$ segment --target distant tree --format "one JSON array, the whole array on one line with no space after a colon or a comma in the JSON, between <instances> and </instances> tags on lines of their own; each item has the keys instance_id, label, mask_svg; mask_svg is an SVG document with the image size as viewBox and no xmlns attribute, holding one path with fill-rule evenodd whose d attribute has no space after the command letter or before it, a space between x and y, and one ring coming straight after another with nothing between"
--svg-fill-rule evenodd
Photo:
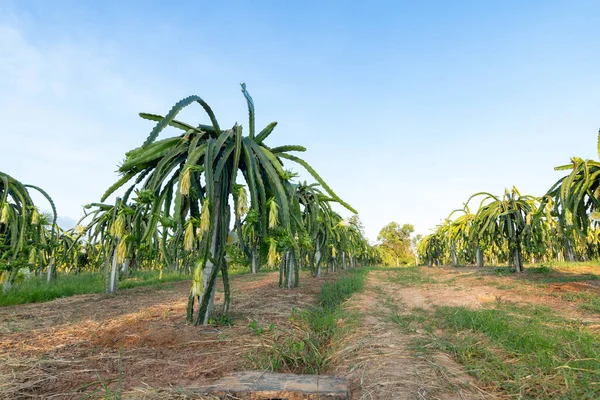
<instances>
[{"instance_id":1,"label":"distant tree","mask_svg":"<svg viewBox=\"0 0 600 400\"><path fill-rule=\"evenodd\" d=\"M381 249L383 262L387 264L394 264L397 266L406 265L412 262L414 256L411 247L411 240L410 236L414 231L413 225L409 224L400 225L396 222L392 222L382 228L378 236L378 240L381 241Z\"/></svg>"}]
</instances>

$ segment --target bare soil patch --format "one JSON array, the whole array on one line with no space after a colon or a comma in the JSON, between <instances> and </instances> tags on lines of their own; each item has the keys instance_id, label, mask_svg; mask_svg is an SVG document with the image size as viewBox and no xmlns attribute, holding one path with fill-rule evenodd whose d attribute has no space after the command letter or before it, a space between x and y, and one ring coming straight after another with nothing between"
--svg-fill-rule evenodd
<instances>
[{"instance_id":1,"label":"bare soil patch","mask_svg":"<svg viewBox=\"0 0 600 400\"><path fill-rule=\"evenodd\" d=\"M470 308L480 308L484 303L498 301L507 301L521 304L525 303L549 307L563 317L568 319L584 321L589 324L600 324L600 315L583 310L578 306L582 303L578 301L568 301L557 294L564 293L575 293L583 291L600 295L600 280L585 280L570 282L544 283L548 278L575 277L584 277L590 273L590 267L581 267L581 271L575 268L565 271L553 272L548 274L496 275L492 274L489 269L440 267L433 268L422 268L423 273L427 276L435 279L436 283L414 287L404 288L400 290L403 299L413 307L419 307L428 308L432 305L464 306Z\"/></svg>"}]
</instances>

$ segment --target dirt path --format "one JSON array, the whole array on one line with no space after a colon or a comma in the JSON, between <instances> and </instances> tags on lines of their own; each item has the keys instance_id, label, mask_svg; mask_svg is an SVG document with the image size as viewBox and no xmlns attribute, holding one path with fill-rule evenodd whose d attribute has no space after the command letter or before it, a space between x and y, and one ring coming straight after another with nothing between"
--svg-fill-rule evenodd
<instances>
[{"instance_id":1,"label":"dirt path","mask_svg":"<svg viewBox=\"0 0 600 400\"><path fill-rule=\"evenodd\" d=\"M475 309L494 307L494 304L513 303L519 306L547 307L553 313L576 324L583 323L587 330L599 332L600 328L599 313L581 306L600 295L600 281L596 269L576 266L568 269L534 270L521 275L507 274L501 269L453 268L449 267L396 270L375 270L370 272L365 291L351 299L346 306L361 313L361 326L348 341L340 353L336 373L349 377L353 390L353 399L452 399L503 398L503 394L491 388L489 384L479 384L451 355L440 352L435 344L442 331L433 330L425 319L439 306L461 307Z\"/></svg>"},{"instance_id":2,"label":"dirt path","mask_svg":"<svg viewBox=\"0 0 600 400\"><path fill-rule=\"evenodd\" d=\"M245 355L248 350L261 345L259 337L252 335L248 323L255 319L262 325L285 323L293 308L304 307L312 302L323 281L304 276L299 289L283 290L277 287L278 273L264 274L239 276L232 279L232 309L235 326L194 327L186 325L185 314L189 282L181 282L155 287L127 290L113 296L99 294L76 296L41 304L22 305L0 309L0 399L34 398L79 399L99 389L91 398L98 398L105 394L102 384L109 384L112 391L119 390L124 393L138 390L144 399L144 389L195 386L211 383L228 372L245 369L247 362ZM222 292L216 295L217 304L222 300Z\"/></svg>"},{"instance_id":3,"label":"dirt path","mask_svg":"<svg viewBox=\"0 0 600 400\"><path fill-rule=\"evenodd\" d=\"M391 319L392 314L389 307L404 303L404 294L409 298L414 298L408 293L401 293L402 288L398 285L382 282L382 272L374 271L369 273L365 292L355 296L347 303L347 307L361 313L361 326L348 340L343 349L338 355L339 359L335 373L347 377L350 381L352 389L352 399L360 400L367 399L474 399L491 398L477 388L476 383L465 371L462 367L442 352L429 357L418 356L413 349L413 343L423 334L419 332L406 333L402 331Z\"/></svg>"}]
</instances>

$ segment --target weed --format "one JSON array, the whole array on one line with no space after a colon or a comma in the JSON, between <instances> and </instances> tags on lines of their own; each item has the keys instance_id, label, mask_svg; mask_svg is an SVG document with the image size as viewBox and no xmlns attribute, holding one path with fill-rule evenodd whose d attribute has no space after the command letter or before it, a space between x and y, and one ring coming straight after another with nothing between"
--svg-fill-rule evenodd
<instances>
[{"instance_id":1,"label":"weed","mask_svg":"<svg viewBox=\"0 0 600 400\"><path fill-rule=\"evenodd\" d=\"M506 284L492 281L488 283L491 286L493 286L501 290L509 290L513 289L517 287L517 285L513 284Z\"/></svg>"},{"instance_id":2,"label":"weed","mask_svg":"<svg viewBox=\"0 0 600 400\"><path fill-rule=\"evenodd\" d=\"M537 267L533 267L527 268L527 272L529 273L542 274L546 274L551 272L552 270L548 267L542 264L543 265L541 265Z\"/></svg>"},{"instance_id":3,"label":"weed","mask_svg":"<svg viewBox=\"0 0 600 400\"><path fill-rule=\"evenodd\" d=\"M271 323L268 328L259 327L258 323L259 322L255 319L248 324L248 327L252 330L253 334L258 336L259 335L263 334L264 332L268 332L273 331L274 327L274 323Z\"/></svg>"},{"instance_id":4,"label":"weed","mask_svg":"<svg viewBox=\"0 0 600 400\"><path fill-rule=\"evenodd\" d=\"M598 313L600 312L600 299L595 292L582 291L580 292L567 292L558 294L554 292L552 295L560 298L566 301L573 302L582 302L579 304L579 308Z\"/></svg>"},{"instance_id":5,"label":"weed","mask_svg":"<svg viewBox=\"0 0 600 400\"><path fill-rule=\"evenodd\" d=\"M222 312L214 312L213 317L209 318L209 324L215 326L230 326L228 327L234 326L234 321L230 314L222 314Z\"/></svg>"},{"instance_id":6,"label":"weed","mask_svg":"<svg viewBox=\"0 0 600 400\"><path fill-rule=\"evenodd\" d=\"M350 297L353 293L363 291L365 278L367 270L363 269L352 270L346 275L333 282L325 283L322 287L320 292L317 297L317 304L324 309L333 310Z\"/></svg>"},{"instance_id":7,"label":"weed","mask_svg":"<svg viewBox=\"0 0 600 400\"><path fill-rule=\"evenodd\" d=\"M79 393L84 390L96 386L100 386L90 393L80 398L83 399L96 398L96 394L103 389L104 394L101 398L104 400L121 400L123 389L122 385L123 379L123 375L122 352L119 353L118 375L116 378L104 379L97 373L98 380L93 382L82 385L76 389L73 393ZM112 390L109 385L115 381L117 381L117 385L116 389Z\"/></svg>"},{"instance_id":8,"label":"weed","mask_svg":"<svg viewBox=\"0 0 600 400\"><path fill-rule=\"evenodd\" d=\"M341 304L354 293L363 290L367 269L362 269L351 270L334 282L324 284L317 296L317 305L303 310L293 310L289 320L292 324L294 329L289 331L282 331L275 327L269 327L273 334L268 344L253 354L247 355L248 359L254 368L265 369L281 372L289 372L313 374L320 373L326 369L331 355L343 338L356 323L358 315L344 309ZM254 320L248 326L257 334L265 333Z\"/></svg>"},{"instance_id":9,"label":"weed","mask_svg":"<svg viewBox=\"0 0 600 400\"><path fill-rule=\"evenodd\" d=\"M389 321L394 323L398 325L404 333L415 333L417 330L417 326L425 322L425 315L414 313L408 314L404 314L394 313L389 317Z\"/></svg>"},{"instance_id":10,"label":"weed","mask_svg":"<svg viewBox=\"0 0 600 400\"><path fill-rule=\"evenodd\" d=\"M600 313L600 299L596 297L598 296L596 295L592 296L590 299L578 306L580 307L580 308L597 313Z\"/></svg>"},{"instance_id":11,"label":"weed","mask_svg":"<svg viewBox=\"0 0 600 400\"><path fill-rule=\"evenodd\" d=\"M509 267L495 267L493 270L494 275L501 276L508 276L513 274L515 272Z\"/></svg>"},{"instance_id":12,"label":"weed","mask_svg":"<svg viewBox=\"0 0 600 400\"><path fill-rule=\"evenodd\" d=\"M445 285L450 286L456 282L459 277L460 276L454 276L454 277L444 280L439 283L441 283Z\"/></svg>"},{"instance_id":13,"label":"weed","mask_svg":"<svg viewBox=\"0 0 600 400\"><path fill-rule=\"evenodd\" d=\"M403 268L397 268L393 270L393 273L388 273L386 276L386 280L393 283L398 284L402 286L418 286L424 284L432 284L437 282L435 279L425 276L422 271L421 267L407 267Z\"/></svg>"}]
</instances>

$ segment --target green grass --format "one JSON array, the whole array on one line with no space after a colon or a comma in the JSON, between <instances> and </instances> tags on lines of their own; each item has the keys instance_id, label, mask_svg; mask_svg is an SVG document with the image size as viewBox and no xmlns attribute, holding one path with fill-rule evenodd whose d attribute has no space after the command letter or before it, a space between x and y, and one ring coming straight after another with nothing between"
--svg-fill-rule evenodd
<instances>
[{"instance_id":1,"label":"green grass","mask_svg":"<svg viewBox=\"0 0 600 400\"><path fill-rule=\"evenodd\" d=\"M475 310L462 307L437 306L432 310L421 309L391 317L404 331L417 325L430 334L415 341L416 349L424 353L443 351L449 353L486 387L519 398L600 398L600 337L588 330L580 323L564 319L556 314L548 307L497 302L493 307Z\"/></svg>"},{"instance_id":2,"label":"green grass","mask_svg":"<svg viewBox=\"0 0 600 400\"><path fill-rule=\"evenodd\" d=\"M590 273L577 273L576 268L584 266L597 265L597 261L586 263L581 262L573 263L569 263L565 262L561 263L545 263L532 266L526 266L521 274L515 273L511 266L488 266L477 270L476 274L480 274L480 277L475 277L475 279L483 280L482 276L510 277L515 279L515 282L526 283L528 284L533 283L544 285L544 284L576 282L594 280L600 280L600 274ZM573 271L568 272L569 268Z\"/></svg>"},{"instance_id":3,"label":"green grass","mask_svg":"<svg viewBox=\"0 0 600 400\"><path fill-rule=\"evenodd\" d=\"M589 311L596 313L600 313L600 299L596 296L598 295L593 295L588 300L579 305L580 308Z\"/></svg>"},{"instance_id":4,"label":"green grass","mask_svg":"<svg viewBox=\"0 0 600 400\"><path fill-rule=\"evenodd\" d=\"M320 307L325 310L334 310L355 293L363 290L366 274L368 271L365 269L357 269L355 270L349 270L349 273L335 281L326 283L321 287L321 291L317 296L317 302Z\"/></svg>"},{"instance_id":5,"label":"green grass","mask_svg":"<svg viewBox=\"0 0 600 400\"><path fill-rule=\"evenodd\" d=\"M402 332L408 334L417 332L417 328L423 324L426 320L426 314L425 310L420 308L414 309L409 313L404 312L404 305L395 301L389 297L386 297L383 303L388 309L390 313L387 320L398 325Z\"/></svg>"},{"instance_id":6,"label":"green grass","mask_svg":"<svg viewBox=\"0 0 600 400\"><path fill-rule=\"evenodd\" d=\"M514 274L514 272L511 267L492 267L492 273L497 276L509 276L513 274Z\"/></svg>"},{"instance_id":7,"label":"green grass","mask_svg":"<svg viewBox=\"0 0 600 400\"><path fill-rule=\"evenodd\" d=\"M600 270L600 260L591 260L589 261L570 262L568 261L554 261L544 262L539 265L544 266L555 268L565 268L563 269L582 267L599 267Z\"/></svg>"},{"instance_id":8,"label":"green grass","mask_svg":"<svg viewBox=\"0 0 600 400\"><path fill-rule=\"evenodd\" d=\"M229 278L236 276L250 274L249 268L247 267L230 265L228 269L228 274ZM254 274L251 276L264 276L264 275L275 271L271 270L263 269L265 270L260 270L256 273L258 274ZM218 276L221 278L222 274L219 270Z\"/></svg>"},{"instance_id":9,"label":"green grass","mask_svg":"<svg viewBox=\"0 0 600 400\"><path fill-rule=\"evenodd\" d=\"M600 261L595 260L587 262L548 262L526 267L523 274L515 274L516 278L533 281L540 284L563 283L593 280L600 280L600 275L593 273L577 273L576 269L582 267L600 267Z\"/></svg>"},{"instance_id":10,"label":"green grass","mask_svg":"<svg viewBox=\"0 0 600 400\"><path fill-rule=\"evenodd\" d=\"M531 280L540 284L563 283L576 282L594 280L600 280L600 275L590 274L562 274L558 273L558 275L550 276L545 276L538 279L538 278ZM528 278L527 276L523 276L524 280Z\"/></svg>"},{"instance_id":11,"label":"green grass","mask_svg":"<svg viewBox=\"0 0 600 400\"><path fill-rule=\"evenodd\" d=\"M534 267L530 267L526 269L527 273L540 274L546 274L552 272L551 268L545 265L539 265L541 266Z\"/></svg>"},{"instance_id":12,"label":"green grass","mask_svg":"<svg viewBox=\"0 0 600 400\"><path fill-rule=\"evenodd\" d=\"M344 310L343 303L355 293L363 290L365 278L369 270L363 269L350 270L334 282L324 284L316 298L317 305L304 310L294 310L289 318L295 329L288 331L281 331L279 327L271 328L267 332L273 331L269 344L253 354L247 355L252 367L259 369L266 369L279 372L289 372L309 374L321 373L327 368L331 355L337 348L343 337L348 334L357 321L358 314Z\"/></svg>"},{"instance_id":13,"label":"green grass","mask_svg":"<svg viewBox=\"0 0 600 400\"><path fill-rule=\"evenodd\" d=\"M489 286L493 286L501 290L509 290L514 289L518 287L518 285L514 284L508 284L492 281L491 281L487 283Z\"/></svg>"},{"instance_id":14,"label":"green grass","mask_svg":"<svg viewBox=\"0 0 600 400\"><path fill-rule=\"evenodd\" d=\"M554 312L551 308L539 305L497 302L480 309L471 309L463 307L435 306L431 309L406 309L405 305L390 298L381 298L387 313L387 320L396 324L401 331L413 338L414 349L423 356L430 356L436 352L446 352L463 365L467 371L479 380L479 385L486 389L517 398L571 399L578 398L600 399L600 335L587 328L585 323L564 318ZM526 268L523 274L515 274L507 267L492 267L478 272L480 278L489 280L488 284L503 289L513 289L519 286L597 280L600 276L593 273L577 273L576 266L598 265L598 263L565 263L555 266L549 263ZM417 286L436 281L417 268L396 269L381 279L404 286ZM600 301L596 293L590 291L558 294L566 300L582 302L578 307L594 312L600 312ZM511 281L500 280L494 277L511 276ZM450 280L437 282L448 285L454 282ZM564 270L571 266L573 273Z\"/></svg>"},{"instance_id":15,"label":"green grass","mask_svg":"<svg viewBox=\"0 0 600 400\"><path fill-rule=\"evenodd\" d=\"M584 291L578 292L572 291L574 292L568 292L557 294L558 293L551 294L555 297L559 297L563 300L571 302L580 302L579 307L582 309L594 312L596 313L600 313L600 299L597 293L593 292Z\"/></svg>"},{"instance_id":16,"label":"green grass","mask_svg":"<svg viewBox=\"0 0 600 400\"><path fill-rule=\"evenodd\" d=\"M405 268L385 269L381 270L389 271L385 279L386 280L392 283L398 284L402 286L416 286L424 284L432 284L437 282L435 279L425 276L422 271L422 267L403 267Z\"/></svg>"},{"instance_id":17,"label":"green grass","mask_svg":"<svg viewBox=\"0 0 600 400\"><path fill-rule=\"evenodd\" d=\"M8 306L27 303L45 302L60 298L81 294L96 293L100 293L104 292L104 279L102 273L95 273L85 272L78 275L72 274L68 275L59 274L55 282L47 283L44 277L33 277L24 281L8 290L4 292L0 291L0 306ZM149 286L158 285L163 283L190 279L185 275L181 275L176 272L172 273L164 272L161 280L158 279L159 271L137 271L133 277L120 281L118 286L119 290L145 286Z\"/></svg>"},{"instance_id":18,"label":"green grass","mask_svg":"<svg viewBox=\"0 0 600 400\"><path fill-rule=\"evenodd\" d=\"M591 384L600 380L600 338L584 329L577 324L566 321L552 315L551 311L544 309L509 307L499 304L495 309L474 310L452 307L441 307L436 309L434 316L437 324L450 332L441 343L461 362L480 379L492 385L499 385L501 389L511 394L526 397L549 398L599 398L600 388ZM473 357L472 351L483 355L484 357ZM483 334L486 340L481 341L477 334ZM485 346L485 341L489 342L492 346ZM500 351L494 352L494 347Z\"/></svg>"}]
</instances>

